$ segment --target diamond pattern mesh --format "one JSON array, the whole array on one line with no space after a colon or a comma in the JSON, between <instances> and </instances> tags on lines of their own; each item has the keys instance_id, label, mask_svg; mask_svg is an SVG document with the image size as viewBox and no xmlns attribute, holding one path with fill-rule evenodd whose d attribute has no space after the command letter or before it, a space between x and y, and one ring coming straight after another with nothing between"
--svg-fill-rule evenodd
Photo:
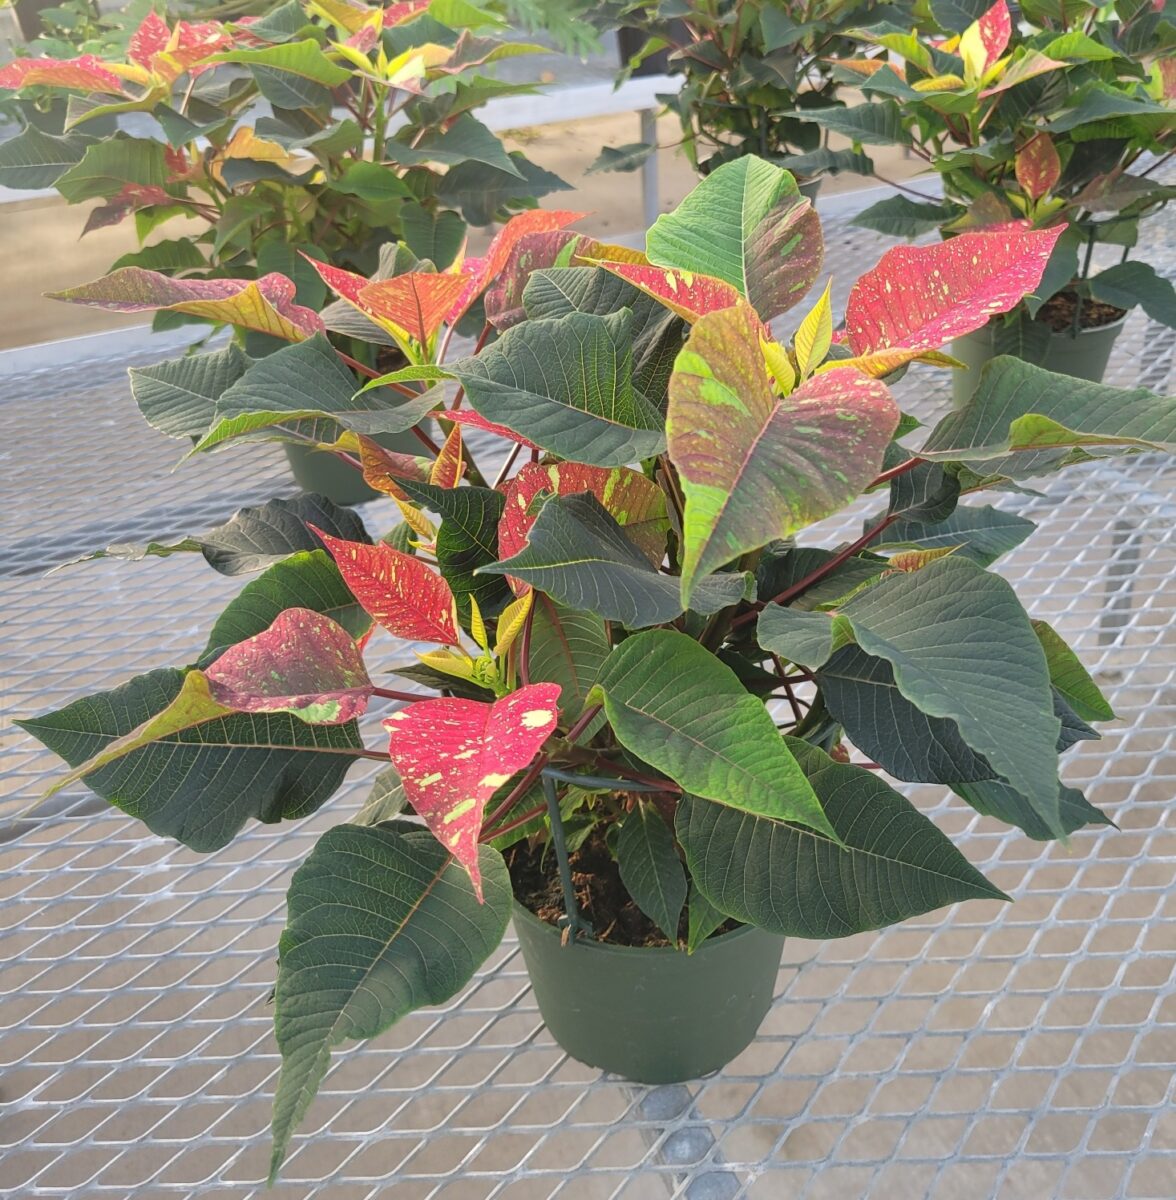
<instances>
[{"instance_id":1,"label":"diamond pattern mesh","mask_svg":"<svg viewBox=\"0 0 1176 1200\"><path fill-rule=\"evenodd\" d=\"M1000 565L1031 609L1071 641L1106 689L1119 716L1100 743L1083 743L1068 755L1064 774L1121 826L1074 835L1070 848L1037 844L927 787L908 792L1016 904L968 903L883 932L827 943L789 942L773 1008L757 1041L721 1074L683 1087L636 1087L569 1061L542 1028L513 936L451 1005L414 1014L375 1042L339 1052L274 1193L274 1198L435 1200L766 1200L922 1197L938 1200L1172 1200L1176 1195L1176 806L1176 635L1174 467L1154 455L1072 471L1038 498L1002 496L996 502L1041 522L1038 533ZM190 661L215 615L239 585L182 556L133 564L103 561L44 577L47 568L100 545L201 531L244 504L291 490L278 450L255 445L196 460L173 474L175 446L143 427L128 396L123 362L99 361L13 379L2 401L5 530L0 536L0 599L4 614L0 866L0 1187L17 1197L260 1199L268 1152L268 1113L279 1064L267 1004L289 875L322 831L357 809L375 764L363 762L324 813L280 828L255 827L222 852L201 857L162 841L76 788L26 817L55 763L10 723L13 716L44 710L153 666ZM1173 337L1135 314L1117 348L1111 381L1170 390ZM833 224L828 259L849 278L885 248L880 238ZM904 405L929 420L947 403L928 373L914 372L902 386ZM805 540L852 537L860 511ZM394 519L373 505L375 528Z\"/></svg>"}]
</instances>

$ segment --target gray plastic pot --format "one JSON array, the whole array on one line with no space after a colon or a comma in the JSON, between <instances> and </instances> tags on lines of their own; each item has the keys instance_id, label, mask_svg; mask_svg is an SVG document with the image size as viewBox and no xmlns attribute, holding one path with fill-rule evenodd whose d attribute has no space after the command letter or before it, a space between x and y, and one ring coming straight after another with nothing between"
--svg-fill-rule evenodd
<instances>
[{"instance_id":1,"label":"gray plastic pot","mask_svg":"<svg viewBox=\"0 0 1176 1200\"><path fill-rule=\"evenodd\" d=\"M673 948L638 949L582 940L563 945L560 931L515 902L514 923L541 1014L552 1036L574 1059L643 1084L667 1084L699 1078L726 1065L752 1042L772 1003L785 938L748 925L706 941L692 956Z\"/></svg>"},{"instance_id":2,"label":"gray plastic pot","mask_svg":"<svg viewBox=\"0 0 1176 1200\"><path fill-rule=\"evenodd\" d=\"M340 459L332 452L315 449L294 443L285 443L285 451L294 479L303 491L317 493L340 505L355 505L377 498L380 494L365 483L359 470ZM382 435L373 438L387 450L416 455L422 447L411 432L405 434Z\"/></svg>"},{"instance_id":3,"label":"gray plastic pot","mask_svg":"<svg viewBox=\"0 0 1176 1200\"><path fill-rule=\"evenodd\" d=\"M1117 321L1107 325L1080 330L1077 334L1052 332L1044 356L1035 364L1057 373L1095 382L1102 382L1114 344L1126 321L1125 315ZM953 370L953 403L958 407L970 398L979 380L981 370L995 355L995 327L988 325L953 341L950 353L967 365L968 370Z\"/></svg>"}]
</instances>

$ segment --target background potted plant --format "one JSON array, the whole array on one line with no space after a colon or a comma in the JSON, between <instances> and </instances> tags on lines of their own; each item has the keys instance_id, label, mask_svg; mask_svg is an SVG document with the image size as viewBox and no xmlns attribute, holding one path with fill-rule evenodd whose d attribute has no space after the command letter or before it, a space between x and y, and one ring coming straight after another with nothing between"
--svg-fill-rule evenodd
<instances>
[{"instance_id":1,"label":"background potted plant","mask_svg":"<svg viewBox=\"0 0 1176 1200\"><path fill-rule=\"evenodd\" d=\"M336 274L334 285L366 314L399 290L420 314L418 362L351 393L350 372L320 334L243 365L234 347L165 364L137 394L147 419L205 452L261 432L334 446L398 503L405 523L374 542L355 515L324 503L274 501L202 536L130 553L202 553L217 571L258 574L217 620L195 665L158 670L24 723L91 788L159 833L202 852L225 846L248 822L298 819L323 805L358 758L386 763L362 812L326 832L292 879L276 989L275 1025L284 1063L275 1103L273 1173L339 1042L376 1035L413 1008L453 997L498 943L513 913L544 1018L571 1053L639 1080L682 1079L717 1066L749 1041L769 1004L783 937L838 938L970 898L1003 898L885 777L944 784L975 808L1048 840L1109 819L1058 778L1059 754L1114 714L1072 652L987 566L1032 531L1031 521L1005 513L995 542L991 507L960 503L964 495L1067 468L1089 444L1110 455L1176 446L1176 399L1063 378L1009 356L992 362L970 402L917 440L883 379L909 362L944 363L939 347L1035 289L1062 229L966 233L946 244L892 250L854 285L838 342L827 287L786 346L767 323L799 302L822 266L821 226L789 173L750 155L717 169L629 255L563 228L526 232L517 216L473 282L491 319L476 355L447 362L438 272L414 271L370 293ZM363 660L373 625L427 649L399 673L436 697L376 687ZM866 493L876 500L860 538L838 547L797 547L792 536ZM386 454L368 436L397 417L448 431L435 462ZM501 437L503 462L491 486L459 453L463 428ZM368 748L359 721L375 698L404 702L384 720L389 749Z\"/></svg>"},{"instance_id":2,"label":"background potted plant","mask_svg":"<svg viewBox=\"0 0 1176 1200\"><path fill-rule=\"evenodd\" d=\"M331 293L308 259L382 278L424 260L440 271L459 270L468 224L487 225L566 185L499 141L473 114L488 99L533 88L491 78L494 62L541 48L499 39L501 17L472 5L416 0L383 8L345 2L322 5L289 0L258 18L234 22L167 20L150 10L120 50L64 58L26 57L0 68L0 87L21 97L26 128L0 147L0 183L17 188L55 187L70 204L99 200L82 233L132 219L141 243L161 229L174 235L119 258L111 274L67 293L76 301L123 311L155 310L156 329L189 323L232 326L242 349L255 358L282 344L288 333L257 305L305 310L294 322L325 327L339 347L369 366L404 361L396 333L373 326L344 303L323 306ZM373 497L353 472L338 470L334 458L292 446L289 452L298 482L348 503ZM386 444L405 453L415 445L407 434Z\"/></svg>"},{"instance_id":3,"label":"background potted plant","mask_svg":"<svg viewBox=\"0 0 1176 1200\"><path fill-rule=\"evenodd\" d=\"M653 56L664 57L665 69L683 81L679 92L662 97L681 122L683 151L701 175L744 154L754 154L791 170L810 199L816 195L821 175L847 170L867 174L873 169L869 157L857 149L829 150L820 127L808 122L808 110L834 105L839 84L830 59L857 48L844 34L864 21L874 6L854 0L816 0L810 3L751 0L739 4L657 1L606 6L594 19L619 22L645 35L642 45L629 38L631 71ZM598 169L633 169L655 148L637 143L603 153Z\"/></svg>"},{"instance_id":4,"label":"background potted plant","mask_svg":"<svg viewBox=\"0 0 1176 1200\"><path fill-rule=\"evenodd\" d=\"M1127 310L1139 305L1161 324L1176 325L1176 291L1145 261L1128 257L1140 238L1140 222L1169 199L1174 190L1153 176L1170 155L1176 120L1176 31L1170 6L1137 0L1111 7L1094 3L1025 4L1014 23L1004 0L990 6L930 5L931 22L916 30L883 22L861 32L862 40L902 59L888 64L884 55L842 62L837 71L869 95L873 103L811 114L812 120L864 143L908 144L943 181L942 202L899 196L877 203L857 216L858 225L908 237L938 229L945 235L1017 220L1039 228L1063 228L1045 276L1033 295L1006 316L956 342L951 352L971 368L953 379L957 402L974 388L984 361L1005 352L1081 378L1100 380ZM1095 266L1100 247L1120 260Z\"/></svg>"}]
</instances>

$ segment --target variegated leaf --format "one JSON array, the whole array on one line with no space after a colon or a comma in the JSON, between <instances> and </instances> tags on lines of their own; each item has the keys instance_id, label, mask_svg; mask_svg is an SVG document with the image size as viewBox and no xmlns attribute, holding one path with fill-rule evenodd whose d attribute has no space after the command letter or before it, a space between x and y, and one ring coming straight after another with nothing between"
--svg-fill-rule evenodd
<instances>
[{"instance_id":1,"label":"variegated leaf","mask_svg":"<svg viewBox=\"0 0 1176 1200\"><path fill-rule=\"evenodd\" d=\"M934 351L949 341L982 327L993 316L1011 309L1038 286L1062 227L1038 231L1015 225L998 231L963 234L931 246L896 246L885 253L876 267L859 278L851 291L846 311L847 342L857 356L895 347Z\"/></svg>"},{"instance_id":2,"label":"variegated leaf","mask_svg":"<svg viewBox=\"0 0 1176 1200\"><path fill-rule=\"evenodd\" d=\"M213 699L228 709L245 712L289 712L311 724L342 724L364 713L373 689L356 642L346 630L325 615L305 608L292 608L281 612L267 630L226 650L205 672Z\"/></svg>"},{"instance_id":3,"label":"variegated leaf","mask_svg":"<svg viewBox=\"0 0 1176 1200\"><path fill-rule=\"evenodd\" d=\"M707 313L734 306L741 302L742 296L736 287L720 279L706 275L646 264L605 261L598 265L656 299L690 323Z\"/></svg>"},{"instance_id":4,"label":"variegated leaf","mask_svg":"<svg viewBox=\"0 0 1176 1200\"><path fill-rule=\"evenodd\" d=\"M408 801L443 845L466 868L480 900L482 894L478 858L478 843L486 801L514 774L529 765L557 724L560 687L554 683L531 684L493 703L451 698L429 700L407 706L383 722L390 733L389 755L401 778Z\"/></svg>"},{"instance_id":5,"label":"variegated leaf","mask_svg":"<svg viewBox=\"0 0 1176 1200\"><path fill-rule=\"evenodd\" d=\"M385 629L402 639L457 646L461 643L456 606L449 584L435 571L419 559L396 550L385 542L371 545L335 538L315 528L315 532L333 556L346 583L362 607Z\"/></svg>"}]
</instances>

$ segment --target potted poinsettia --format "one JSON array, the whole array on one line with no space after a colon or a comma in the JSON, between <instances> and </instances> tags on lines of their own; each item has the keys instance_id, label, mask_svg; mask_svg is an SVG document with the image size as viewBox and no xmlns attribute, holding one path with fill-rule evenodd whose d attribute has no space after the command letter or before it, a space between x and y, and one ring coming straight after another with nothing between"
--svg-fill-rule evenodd
<instances>
[{"instance_id":1,"label":"potted poinsettia","mask_svg":"<svg viewBox=\"0 0 1176 1200\"><path fill-rule=\"evenodd\" d=\"M1154 177L1176 128L1176 30L1164 6L1140 0L1124 4L1070 3L1061 6L1023 5L1014 22L1005 0L999 0L970 21L968 6L931 5L936 20L915 31L886 22L859 32L864 43L884 53L838 63L838 75L859 85L872 102L854 107L811 114L812 120L861 142L907 145L941 178L942 202L900 195L876 204L857 216L857 224L907 237L939 228L945 236L1016 220L1062 232L1043 280L1021 305L956 343L952 353L970 366L954 379L957 402L975 386L980 367L995 354L1006 353L1082 378L1101 379L1127 311L1138 305L1161 324L1176 325L1176 291L1142 256L1129 258L1141 235L1141 222L1172 196L1172 187ZM1120 261L1095 263L1100 249Z\"/></svg>"},{"instance_id":2,"label":"potted poinsettia","mask_svg":"<svg viewBox=\"0 0 1176 1200\"><path fill-rule=\"evenodd\" d=\"M784 937L845 937L965 900L1005 898L888 779L941 783L974 808L1047 840L1110 820L1059 778L1059 755L1114 714L1058 632L1028 614L991 562L1033 530L1031 522L963 497L1064 469L1088 456L1176 446L1176 399L1070 380L1008 356L991 363L970 401L926 433L902 415L885 379L903 365L943 366L942 345L1016 305L1038 286L1061 229L965 233L945 244L892 250L854 284L839 335L826 288L786 343L770 323L799 304L822 268L821 225L789 173L750 155L715 170L627 256L565 227L520 235L482 279L489 322L476 354L449 362L434 275L412 281L422 349L417 361L351 395L348 372L324 338L308 338L245 367L218 352L170 363L138 397L148 418L207 452L256 435L309 437L343 455L398 506L402 520L375 541L356 516L317 500L274 501L199 536L130 553L200 553L222 573L258 572L215 623L200 657L22 723L95 791L161 834L202 852L225 846L250 822L296 820L324 806L357 760L385 763L362 810L340 816L293 875L277 973L274 1020L284 1063L274 1105L274 1174L339 1042L376 1036L412 1009L452 998L496 947L513 917L543 1016L555 1038L577 1058L640 1081L683 1080L716 1068L749 1043L769 1006ZM369 437L393 412L445 435L434 460L383 453ZM795 534L868 495L864 532L847 545L796 545ZM376 685L367 662L374 628L418 649L395 689ZM476 429L479 453L499 439L499 471L477 470L460 438ZM339 293L370 315L373 294L353 279L331 279ZM383 701L383 737L367 724ZM170 424L182 403L191 423Z\"/></svg>"},{"instance_id":3,"label":"potted poinsettia","mask_svg":"<svg viewBox=\"0 0 1176 1200\"><path fill-rule=\"evenodd\" d=\"M0 68L0 93L19 96L29 119L20 133L0 146L0 184L18 188L54 187L71 204L94 202L82 232L133 221L141 248L120 257L109 275L66 291L63 298L123 312L154 312L155 328L231 326L241 350L256 358L288 340L295 330L321 330L363 364L403 362L402 338L333 298L311 261L384 279L427 261L437 271L460 272L468 222L485 226L567 184L504 146L474 114L491 97L530 91L530 86L491 79L495 62L541 48L501 39L502 18L480 7L413 0L388 6L289 0L256 20L171 22L150 10L121 51L64 58L22 57ZM291 446L291 464L300 483L349 502L374 496L353 473L336 470L333 458ZM384 443L405 452L414 445L404 434Z\"/></svg>"},{"instance_id":4,"label":"potted poinsettia","mask_svg":"<svg viewBox=\"0 0 1176 1200\"><path fill-rule=\"evenodd\" d=\"M873 5L856 0L819 0L802 4L775 0L748 0L738 5L683 5L677 0L611 4L599 9L595 20L623 22L634 37L626 72L656 56L670 74L681 79L680 90L663 98L680 121L683 151L701 175L745 154L754 154L785 167L801 180L803 193L814 198L824 174L873 171L869 156L856 149L832 150L824 142L822 129L807 120L807 111L837 104L838 81L831 60L857 47L845 34L868 20ZM632 170L657 147L640 143L602 151L597 170Z\"/></svg>"}]
</instances>

